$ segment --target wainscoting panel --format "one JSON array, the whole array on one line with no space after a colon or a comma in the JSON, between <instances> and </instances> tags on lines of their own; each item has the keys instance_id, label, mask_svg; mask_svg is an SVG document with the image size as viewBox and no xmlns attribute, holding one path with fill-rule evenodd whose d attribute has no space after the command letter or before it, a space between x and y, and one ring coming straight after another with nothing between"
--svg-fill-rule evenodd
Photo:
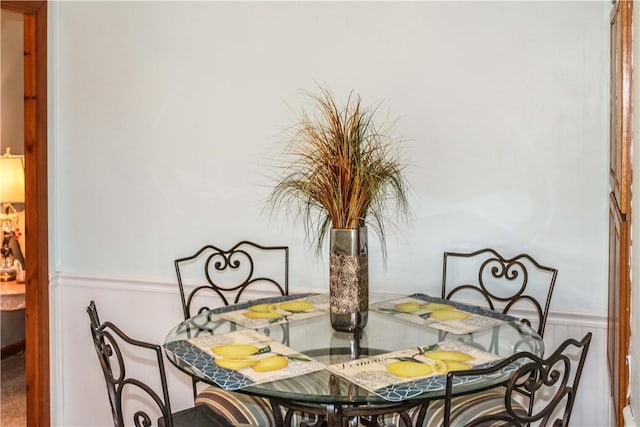
<instances>
[{"instance_id":1,"label":"wainscoting panel","mask_svg":"<svg viewBox=\"0 0 640 427\"><path fill-rule=\"evenodd\" d=\"M104 381L92 343L85 309L91 300L95 300L102 320L113 320L133 336L143 340L162 343L166 334L182 317L176 283L87 277L65 274L53 277L51 281L51 401L52 425L70 427L112 426ZM589 330L593 333L591 345L571 421L571 426L584 427L610 427L612 423L606 359L606 318L604 314L556 312L551 311L545 334L547 353L568 337L582 338ZM187 377L167 362L167 372L173 410L183 409L192 404L191 383ZM135 368L144 373L155 371L152 364L143 361ZM318 291L314 289L306 289L299 292ZM247 297L260 297L265 295L256 294Z\"/></svg>"},{"instance_id":2,"label":"wainscoting panel","mask_svg":"<svg viewBox=\"0 0 640 427\"><path fill-rule=\"evenodd\" d=\"M606 317L602 315L555 313L551 312L545 333L545 343L546 355L550 354L561 342L570 337L581 338L590 331L593 335L572 414L570 425L580 427L609 427L614 425L611 411L612 411L607 363L606 346L607 341L606 332Z\"/></svg>"}]
</instances>

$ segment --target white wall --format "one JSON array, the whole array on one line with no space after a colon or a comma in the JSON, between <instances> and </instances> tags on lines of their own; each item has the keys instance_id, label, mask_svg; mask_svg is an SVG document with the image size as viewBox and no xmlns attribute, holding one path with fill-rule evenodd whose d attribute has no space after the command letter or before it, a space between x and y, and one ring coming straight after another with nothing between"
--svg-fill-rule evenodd
<instances>
[{"instance_id":1,"label":"white wall","mask_svg":"<svg viewBox=\"0 0 640 427\"><path fill-rule=\"evenodd\" d=\"M442 251L494 247L511 256L525 251L560 271L551 310L601 315L607 312L608 22L610 2L589 2L55 2L50 5L50 138L51 270L52 274L53 408L58 425L105 424L109 421L71 397L85 377L75 371L74 352L89 345L84 308L89 301L73 280L106 281L94 296L117 305L110 308L129 326L160 340L168 325L179 320L178 307L159 297L157 305L148 299L165 291L131 292L122 306L114 299L123 289L108 290L110 282L153 283L160 289L173 289L173 260L212 240L229 246L240 238L291 246L291 289L327 289L327 259L316 259L304 240L302 225L289 222L283 213L270 218L262 209L271 186L273 158L283 149L281 131L292 123L304 99L299 93L321 83L342 99L353 89L369 104L381 103L398 119L398 135L406 136L414 220L388 239L389 261L384 269L375 236L370 237L370 278L372 290L439 292ZM164 326L144 321L161 317Z\"/></svg>"}]
</instances>

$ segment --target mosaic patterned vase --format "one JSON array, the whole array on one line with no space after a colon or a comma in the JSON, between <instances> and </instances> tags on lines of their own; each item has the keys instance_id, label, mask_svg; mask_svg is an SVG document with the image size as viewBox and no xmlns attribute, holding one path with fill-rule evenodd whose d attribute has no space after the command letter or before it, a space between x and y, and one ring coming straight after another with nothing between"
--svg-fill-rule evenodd
<instances>
[{"instance_id":1,"label":"mosaic patterned vase","mask_svg":"<svg viewBox=\"0 0 640 427\"><path fill-rule=\"evenodd\" d=\"M364 225L357 229L330 229L330 316L333 329L344 332L351 332L361 330L365 327L368 319L369 288L368 283L368 257L367 230Z\"/></svg>"}]
</instances>

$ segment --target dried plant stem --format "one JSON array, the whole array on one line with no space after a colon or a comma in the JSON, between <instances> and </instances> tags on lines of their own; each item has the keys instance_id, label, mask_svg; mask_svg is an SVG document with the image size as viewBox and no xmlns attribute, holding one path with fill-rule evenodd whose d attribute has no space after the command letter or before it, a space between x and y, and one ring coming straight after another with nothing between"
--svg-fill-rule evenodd
<instances>
[{"instance_id":1,"label":"dried plant stem","mask_svg":"<svg viewBox=\"0 0 640 427\"><path fill-rule=\"evenodd\" d=\"M283 172L271 195L273 206L287 205L295 215L303 219L307 233L315 243L318 253L330 228L353 229L368 223L380 238L384 255L386 260L385 227L388 223L389 208L397 215L408 217L407 188L403 174L406 165L400 162L399 141L389 135L391 127L377 128L374 122L375 109L368 109L363 107L359 96L350 95L344 108L339 108L330 92L322 88L319 95L309 95L318 107L318 116L311 116L303 111L299 125L295 128L285 154L292 161L284 167Z\"/></svg>"}]
</instances>

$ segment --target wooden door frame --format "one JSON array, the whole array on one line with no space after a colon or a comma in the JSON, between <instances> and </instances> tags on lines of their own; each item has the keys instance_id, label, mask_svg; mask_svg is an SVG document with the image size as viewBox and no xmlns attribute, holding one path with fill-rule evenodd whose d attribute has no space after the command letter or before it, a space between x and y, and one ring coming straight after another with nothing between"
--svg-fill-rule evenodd
<instances>
[{"instance_id":1,"label":"wooden door frame","mask_svg":"<svg viewBox=\"0 0 640 427\"><path fill-rule=\"evenodd\" d=\"M49 309L48 238L47 131L47 1L8 1L2 0L0 4L3 9L15 11L23 14L24 20L25 65L25 140L24 144L25 164L25 243L29 255L25 258L26 281L25 337L26 353L27 415L27 426L50 426L50 382Z\"/></svg>"},{"instance_id":2,"label":"wooden door frame","mask_svg":"<svg viewBox=\"0 0 640 427\"><path fill-rule=\"evenodd\" d=\"M610 182L611 186L610 205L610 241L609 258L609 300L607 350L615 425L620 427L624 426L623 408L629 404L627 396L629 383L630 306L631 298L631 266L629 257L632 244L630 235L632 216L632 165L631 161L633 100L632 95L632 24L633 2L629 0L615 0L611 12L611 27L610 38L611 54L610 103L611 107L610 126Z\"/></svg>"}]
</instances>

